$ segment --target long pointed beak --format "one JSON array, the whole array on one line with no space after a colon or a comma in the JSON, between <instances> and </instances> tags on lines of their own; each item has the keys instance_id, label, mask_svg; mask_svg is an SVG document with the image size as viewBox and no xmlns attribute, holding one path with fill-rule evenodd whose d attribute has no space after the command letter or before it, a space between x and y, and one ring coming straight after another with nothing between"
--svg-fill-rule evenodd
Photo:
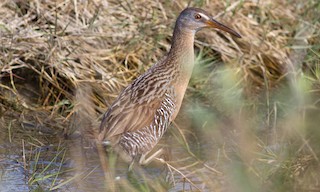
<instances>
[{"instance_id":1,"label":"long pointed beak","mask_svg":"<svg viewBox=\"0 0 320 192\"><path fill-rule=\"evenodd\" d=\"M241 38L240 34L235 31L232 29L217 21L213 19L210 20L206 22L208 25L210 27L219 29L229 33L236 37Z\"/></svg>"}]
</instances>

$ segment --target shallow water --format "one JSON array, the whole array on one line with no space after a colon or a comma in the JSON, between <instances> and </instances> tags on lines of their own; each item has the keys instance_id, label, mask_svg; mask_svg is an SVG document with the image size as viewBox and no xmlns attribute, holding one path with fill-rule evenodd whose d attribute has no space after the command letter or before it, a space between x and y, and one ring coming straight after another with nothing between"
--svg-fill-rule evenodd
<instances>
[{"instance_id":1,"label":"shallow water","mask_svg":"<svg viewBox=\"0 0 320 192\"><path fill-rule=\"evenodd\" d=\"M1 159L0 164L1 169L0 170L1 179L0 182L0 191L29 191L29 186L28 188L27 182L25 178L25 172L22 164L15 160L15 159L20 158L16 155L17 156L11 155L9 155L5 157L1 154L0 159Z\"/></svg>"},{"instance_id":2,"label":"shallow water","mask_svg":"<svg viewBox=\"0 0 320 192\"><path fill-rule=\"evenodd\" d=\"M11 134L8 134L8 129L2 127L0 137L0 192L13 191L22 191L51 190L56 189L59 191L105 191L109 184L105 182L105 176L100 165L99 157L96 151L92 148L81 143L81 139L77 138L71 141L60 139L59 137L48 134L22 130L18 126L14 130L10 130ZM197 164L193 165L195 162L186 151L186 147L178 143L171 132L164 137L159 145L165 149L170 157L172 167L169 170L167 166L161 164L149 165L142 168L143 175L128 175L127 170L129 166L125 163L116 163L114 179L119 186L124 185L137 185L139 190L139 186L152 185L152 182L162 183L169 192L183 191L191 191L196 190L207 191L202 178L212 180L216 180L216 175L211 173L207 173L208 169L203 169L203 165ZM215 155L205 151L208 144L201 144L194 142L194 147L191 142L190 148L203 148L203 159L210 158ZM179 171L174 170L176 167ZM205 162L210 164L210 161ZM193 182L191 185L189 181Z\"/></svg>"},{"instance_id":3,"label":"shallow water","mask_svg":"<svg viewBox=\"0 0 320 192\"><path fill-rule=\"evenodd\" d=\"M8 133L2 130L0 142L0 191L31 191L37 189L39 185L49 185L53 181L55 177L47 177L56 173L59 169L68 167L60 156L61 151L59 142L47 143L48 136L46 139L40 138L44 136L38 135L37 134L33 135L29 133L29 136L23 133L15 133L10 141ZM61 180L58 176L55 181ZM47 179L40 179L45 178Z\"/></svg>"}]
</instances>

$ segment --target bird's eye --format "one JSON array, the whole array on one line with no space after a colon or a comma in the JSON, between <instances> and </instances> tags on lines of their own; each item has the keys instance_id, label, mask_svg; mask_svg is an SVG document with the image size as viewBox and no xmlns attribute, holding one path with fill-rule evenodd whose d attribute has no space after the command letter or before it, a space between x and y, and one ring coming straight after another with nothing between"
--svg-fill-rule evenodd
<instances>
[{"instance_id":1,"label":"bird's eye","mask_svg":"<svg viewBox=\"0 0 320 192\"><path fill-rule=\"evenodd\" d=\"M202 18L200 14L195 14L194 17L197 21L198 20Z\"/></svg>"}]
</instances>

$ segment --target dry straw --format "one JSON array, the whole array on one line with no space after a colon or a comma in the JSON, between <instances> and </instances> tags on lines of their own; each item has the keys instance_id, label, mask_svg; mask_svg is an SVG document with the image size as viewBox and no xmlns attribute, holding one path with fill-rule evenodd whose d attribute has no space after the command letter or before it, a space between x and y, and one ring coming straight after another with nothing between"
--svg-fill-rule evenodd
<instances>
[{"instance_id":1,"label":"dry straw","mask_svg":"<svg viewBox=\"0 0 320 192\"><path fill-rule=\"evenodd\" d=\"M12 100L3 92L11 92L25 107L40 106L48 107L58 103L62 100L72 100L73 90L79 82L90 82L95 92L98 96L95 100L98 107L104 110L124 86L154 63L169 50L172 29L176 16L182 8L186 6L186 2L178 1L122 1L71 1L60 0L56 1L5 1L1 3L0 11L1 19L1 78L2 100ZM234 28L242 34L243 39L237 40L223 34L206 31L204 36L203 32L198 36L197 46L210 48L219 53L222 59L226 64L238 69L240 73L244 75L248 85L252 85L250 90L260 89L266 83L273 87L283 76L288 62L288 41L293 36L292 29L298 24L294 6L273 1L232 1L230 5L222 1L205 1L199 4L225 23ZM26 100L26 93L21 86L32 88L33 101Z\"/></svg>"}]
</instances>

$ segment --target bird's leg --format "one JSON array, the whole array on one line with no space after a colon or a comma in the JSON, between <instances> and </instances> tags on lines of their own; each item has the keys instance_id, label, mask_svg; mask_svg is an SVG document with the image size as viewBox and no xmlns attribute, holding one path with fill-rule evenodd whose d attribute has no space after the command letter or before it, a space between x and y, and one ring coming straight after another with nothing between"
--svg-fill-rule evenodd
<instances>
[{"instance_id":1,"label":"bird's leg","mask_svg":"<svg viewBox=\"0 0 320 192\"><path fill-rule=\"evenodd\" d=\"M140 156L137 156L133 158L132 159L130 163L128 168L128 172L131 172L133 169L134 164L136 159L138 158L139 158L139 166L140 165L146 165L148 164L157 157L159 157L162 153L163 155L163 148L162 148L158 150L149 157L146 160L146 157L149 153L150 151L146 153L141 155L140 158L138 157Z\"/></svg>"},{"instance_id":2,"label":"bird's leg","mask_svg":"<svg viewBox=\"0 0 320 192\"><path fill-rule=\"evenodd\" d=\"M128 168L128 172L131 172L133 170L133 166L135 161L135 158L132 158L132 160Z\"/></svg>"},{"instance_id":3,"label":"bird's leg","mask_svg":"<svg viewBox=\"0 0 320 192\"><path fill-rule=\"evenodd\" d=\"M148 153L150 152L141 155L139 162L140 165L144 165L148 164L155 158L159 156L163 153L163 149L162 148L160 149L154 153L149 157L146 159L146 155L150 154Z\"/></svg>"}]
</instances>

